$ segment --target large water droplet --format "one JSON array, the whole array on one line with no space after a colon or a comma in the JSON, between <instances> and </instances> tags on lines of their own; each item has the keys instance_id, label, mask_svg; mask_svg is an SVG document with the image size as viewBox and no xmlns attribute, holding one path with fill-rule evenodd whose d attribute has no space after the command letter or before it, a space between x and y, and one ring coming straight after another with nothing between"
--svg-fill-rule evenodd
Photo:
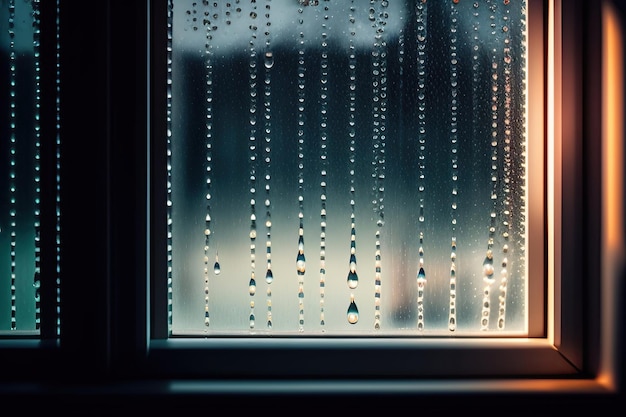
<instances>
[{"instance_id":1,"label":"large water droplet","mask_svg":"<svg viewBox=\"0 0 626 417\"><path fill-rule=\"evenodd\" d=\"M272 52L270 51L269 51L265 53L265 59L264 64L267 69L269 69L273 67L274 63L274 57Z\"/></svg>"},{"instance_id":2,"label":"large water droplet","mask_svg":"<svg viewBox=\"0 0 626 417\"><path fill-rule=\"evenodd\" d=\"M249 293L251 296L255 294L256 290L256 282L254 278L251 278L249 282Z\"/></svg>"},{"instance_id":3,"label":"large water droplet","mask_svg":"<svg viewBox=\"0 0 626 417\"><path fill-rule=\"evenodd\" d=\"M359 314L357 306L353 298L352 298L349 306L347 312L347 318L349 323L351 324L355 324L357 323L359 318Z\"/></svg>"}]
</instances>

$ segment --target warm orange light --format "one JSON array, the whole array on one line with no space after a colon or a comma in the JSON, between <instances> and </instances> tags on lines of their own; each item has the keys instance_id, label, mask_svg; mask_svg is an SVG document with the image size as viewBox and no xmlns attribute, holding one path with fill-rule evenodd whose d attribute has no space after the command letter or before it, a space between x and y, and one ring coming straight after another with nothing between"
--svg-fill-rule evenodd
<instances>
[{"instance_id":1,"label":"warm orange light","mask_svg":"<svg viewBox=\"0 0 626 417\"><path fill-rule=\"evenodd\" d=\"M602 164L603 168L602 177L603 184L602 203L603 210L602 214L603 294L602 324L603 340L601 369L597 381L609 387L615 387L613 371L615 363L615 338L616 324L614 318L618 317L616 296L620 271L622 270L624 248L623 239L623 185L624 172L622 167L624 131L623 120L624 113L623 92L623 34L620 20L611 2L605 2L602 12L603 25L602 78Z\"/></svg>"},{"instance_id":2,"label":"warm orange light","mask_svg":"<svg viewBox=\"0 0 626 417\"><path fill-rule=\"evenodd\" d=\"M623 177L624 173L622 168L623 142L623 122L624 112L622 92L623 88L622 32L619 20L612 5L607 3L604 8L603 15L604 27L603 40L603 151L604 170L603 174L605 187L604 197L605 223L604 227L606 244L611 248L617 248L622 246L623 236L622 204L623 198Z\"/></svg>"},{"instance_id":3,"label":"warm orange light","mask_svg":"<svg viewBox=\"0 0 626 417\"><path fill-rule=\"evenodd\" d=\"M560 104L556 97L561 97L561 79L554 75L561 72L561 60L556 58L561 55L560 46L560 41L561 28L557 16L559 12L555 8L561 4L551 0L548 4L548 24L547 85L547 150L547 210L548 218L553 220L547 227L548 267L549 275L547 285L547 336L551 343L556 345L560 344L559 335L555 333L555 323L560 322L560 302L555 296L555 277L560 276L560 269L561 249L559 241L555 239L561 228L561 218L554 213L561 213L561 196L557 184L562 184L561 175L561 120L555 116L561 112Z\"/></svg>"}]
</instances>

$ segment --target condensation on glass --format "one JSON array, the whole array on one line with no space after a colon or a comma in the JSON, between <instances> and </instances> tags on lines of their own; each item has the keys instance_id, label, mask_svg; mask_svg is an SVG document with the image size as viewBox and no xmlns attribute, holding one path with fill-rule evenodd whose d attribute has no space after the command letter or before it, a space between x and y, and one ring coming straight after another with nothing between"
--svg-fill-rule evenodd
<instances>
[{"instance_id":1,"label":"condensation on glass","mask_svg":"<svg viewBox=\"0 0 626 417\"><path fill-rule=\"evenodd\" d=\"M4 86L0 90L0 166L0 296L0 336L39 334L41 321L40 298L40 198L41 194L40 183L41 145L42 141L40 121L41 101L40 46L40 0L0 0L0 84ZM44 140L56 140L58 153L58 135ZM57 123L59 112L57 107Z\"/></svg>"},{"instance_id":2,"label":"condensation on glass","mask_svg":"<svg viewBox=\"0 0 626 417\"><path fill-rule=\"evenodd\" d=\"M526 3L520 0L320 1L305 0L211 1L175 0L168 4L167 211L169 324L172 335L407 335L411 336L492 335L528 335L526 208Z\"/></svg>"}]
</instances>

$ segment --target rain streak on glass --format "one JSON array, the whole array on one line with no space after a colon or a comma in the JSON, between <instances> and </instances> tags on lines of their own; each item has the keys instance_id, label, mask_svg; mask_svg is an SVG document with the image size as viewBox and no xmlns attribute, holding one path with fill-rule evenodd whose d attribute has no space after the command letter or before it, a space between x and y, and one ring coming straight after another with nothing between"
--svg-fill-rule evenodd
<instances>
[{"instance_id":1,"label":"rain streak on glass","mask_svg":"<svg viewBox=\"0 0 626 417\"><path fill-rule=\"evenodd\" d=\"M17 125L16 108L16 89L17 67L16 68L17 57L15 47L15 0L9 0L9 10L8 29L10 41L10 54L9 58L10 78L10 126L9 149L10 156L9 181L9 205L10 225L9 229L10 235L10 278L11 322L11 330L17 330L16 311L16 211L16 179L17 175L16 156L16 141L17 137L16 130Z\"/></svg>"},{"instance_id":2,"label":"rain streak on glass","mask_svg":"<svg viewBox=\"0 0 626 417\"><path fill-rule=\"evenodd\" d=\"M388 0L379 1L380 11L376 7L376 1L370 0L369 19L375 31L373 48L371 53L372 95L372 115L373 119L372 138L373 191L374 197L372 201L376 220L375 241L375 285L374 304L375 308L374 329L379 331L381 324L381 302L382 268L381 231L384 224L384 211L385 163L387 95L387 48L385 30L388 14L387 15Z\"/></svg>"},{"instance_id":3,"label":"rain streak on glass","mask_svg":"<svg viewBox=\"0 0 626 417\"><path fill-rule=\"evenodd\" d=\"M424 296L426 281L426 276L424 264L424 235L425 212L424 201L426 192L425 179L426 125L426 96L425 92L426 84L426 65L425 61L427 38L427 4L424 2L417 2L416 11L417 35L417 67L418 81L417 79L418 119L418 185L419 207L418 224L419 246L418 253L419 259L417 277L417 329L420 331L424 330L425 325L424 316Z\"/></svg>"},{"instance_id":4,"label":"rain streak on glass","mask_svg":"<svg viewBox=\"0 0 626 417\"><path fill-rule=\"evenodd\" d=\"M55 66L56 70L56 92L57 96L56 101L56 127L56 153L55 157L56 163L56 196L55 200L56 206L56 293L56 308L57 312L56 335L60 336L60 265L60 244L61 240L60 233L60 217L61 213L60 204L61 199L60 196L60 160L61 146L60 123L60 100L59 96L60 92L60 55L59 51L60 47L59 12L59 0L56 0L56 61ZM168 328L171 323L168 319ZM168 23L168 34L169 30L170 25ZM168 71L171 68L168 64Z\"/></svg>"},{"instance_id":5,"label":"rain streak on glass","mask_svg":"<svg viewBox=\"0 0 626 417\"><path fill-rule=\"evenodd\" d=\"M33 286L35 290L35 329L40 329L40 266L41 262L40 251L40 207L39 203L40 195L40 164L41 156L40 149L41 145L40 124L41 91L40 80L40 15L39 0L32 1L33 13L33 46L35 61L35 121L34 125L35 137L34 173L35 187L35 207L34 211L35 245L35 268L33 282Z\"/></svg>"},{"instance_id":6,"label":"rain streak on glass","mask_svg":"<svg viewBox=\"0 0 626 417\"><path fill-rule=\"evenodd\" d=\"M349 149L350 206L350 228L351 226L350 241L349 268L347 280L348 287L351 289L356 289L358 282L356 252L356 225L355 202L355 178L356 146L355 140L356 132L356 57L354 38L356 36L355 19L354 15L355 9L353 0L350 7L349 22L350 33L348 57L349 61L349 111L348 132L350 140ZM348 323L355 324L358 319L358 312L354 303L354 295L351 293L351 303L348 312Z\"/></svg>"},{"instance_id":7,"label":"rain streak on glass","mask_svg":"<svg viewBox=\"0 0 626 417\"><path fill-rule=\"evenodd\" d=\"M167 99L166 109L167 129L166 135L167 139L167 170L167 182L166 186L167 198L166 202L167 208L166 212L167 232L167 266L168 316L168 331L171 331L172 325L173 291L172 287L173 261L172 245L173 231L172 227L173 223L172 208L173 203L172 194L172 132L173 128L172 123L172 75L173 29L172 24L173 14L173 0L169 0L167 11L168 15L167 32Z\"/></svg>"},{"instance_id":8,"label":"rain streak on glass","mask_svg":"<svg viewBox=\"0 0 626 417\"><path fill-rule=\"evenodd\" d=\"M457 265L457 234L458 182L458 121L457 117L458 113L458 61L457 48L458 12L456 3L451 3L450 28L450 75L451 93L450 112L451 116L450 125L451 179L452 184L451 213L451 260L449 284L449 308L448 331L456 331L457 321L456 301L457 289L456 273Z\"/></svg>"},{"instance_id":9,"label":"rain streak on glass","mask_svg":"<svg viewBox=\"0 0 626 417\"><path fill-rule=\"evenodd\" d=\"M515 276L517 282L521 282L522 286L527 284L527 273L525 269L526 259L526 228L527 214L526 191L528 190L526 182L526 158L521 158L521 163L516 163L519 155L526 155L527 151L526 146L527 137L525 116L527 103L526 96L527 86L526 65L526 49L527 45L526 22L526 14L522 13L521 18L517 20L519 25L515 32L521 39L516 43L518 50L512 50L510 58L511 70L516 69L519 74L512 86L512 92L516 91L513 102L519 107L519 115L511 119L513 125L511 129L513 142L512 146L510 188L510 200L509 215L516 220L511 222L511 226L514 240L511 244L509 251L517 252L514 265L509 267L509 276ZM513 303L520 291L511 293ZM507 286L511 286L511 279L507 278ZM515 318L516 311L515 314L506 316ZM521 5L525 8L526 2ZM527 286L524 292L528 292ZM509 6L513 10L513 5ZM509 318L506 323L510 323Z\"/></svg>"},{"instance_id":10,"label":"rain streak on glass","mask_svg":"<svg viewBox=\"0 0 626 417\"><path fill-rule=\"evenodd\" d=\"M496 20L497 6L495 1L489 3L489 8L490 14L489 18L491 39L494 40L492 48L490 52L491 91L490 99L491 123L491 133L489 138L491 147L491 158L490 162L491 172L490 178L491 184L491 195L492 209L490 214L488 234L487 250L483 262L483 276L484 286L480 324L481 330L488 330L491 308L491 287L495 279L494 256L493 249L496 230L498 203L498 188L499 184L498 177L498 145L499 99L499 68L498 51L499 37Z\"/></svg>"},{"instance_id":11,"label":"rain streak on glass","mask_svg":"<svg viewBox=\"0 0 626 417\"><path fill-rule=\"evenodd\" d=\"M206 107L205 111L206 121L205 143L206 149L206 181L206 213L205 218L203 258L204 264L203 270L204 282L204 323L207 328L210 326L210 313L209 262L210 238L212 233L211 224L211 190L213 174L212 170L213 148L213 39L213 27L216 31L218 26L212 26L210 20L206 19L204 23L206 27L205 59ZM217 19L217 12L212 13L210 9L207 9L207 13L213 18Z\"/></svg>"},{"instance_id":12,"label":"rain streak on glass","mask_svg":"<svg viewBox=\"0 0 626 417\"><path fill-rule=\"evenodd\" d=\"M511 153L512 139L512 64L510 29L511 22L509 17L510 13L510 8L507 3L505 7L505 13L503 17L504 23L501 29L504 37L503 60L504 86L504 132L503 179L503 188L504 198L502 210L502 256L500 278L500 293L498 299L498 310L497 329L502 331L505 327L506 307L507 292L509 272L509 246L512 229L511 174L512 157Z\"/></svg>"},{"instance_id":13,"label":"rain streak on glass","mask_svg":"<svg viewBox=\"0 0 626 417\"><path fill-rule=\"evenodd\" d=\"M249 15L251 36L249 43L249 89L250 93L249 116L249 166L250 174L249 178L250 204L250 229L249 233L250 245L250 277L248 289L250 297L250 303L249 326L251 330L255 327L255 305L254 296L256 292L256 281L255 277L256 259L256 239L257 235L256 198L257 172L258 161L257 160L257 130L256 126L257 122L257 53L257 7L255 1L253 7Z\"/></svg>"},{"instance_id":14,"label":"rain streak on glass","mask_svg":"<svg viewBox=\"0 0 626 417\"><path fill-rule=\"evenodd\" d=\"M321 33L320 79L320 89L319 93L320 113L320 222L320 287L321 292L325 286L326 266L326 242L327 210L326 205L327 195L328 143L328 133L327 129L328 117L328 51L327 28L329 17L329 13L328 0L323 2ZM320 299L321 317L320 322L324 326L323 308L324 293L320 292Z\"/></svg>"},{"instance_id":15,"label":"rain streak on glass","mask_svg":"<svg viewBox=\"0 0 626 417\"><path fill-rule=\"evenodd\" d=\"M297 130L298 142L298 156L297 160L298 164L298 243L296 261L296 267L298 279L298 331L304 332L304 278L306 267L306 263L304 251L304 149L305 127L305 73L306 69L305 60L305 49L303 7L298 7L298 22L300 30L298 40L298 82L297 86L298 102Z\"/></svg>"},{"instance_id":16,"label":"rain streak on glass","mask_svg":"<svg viewBox=\"0 0 626 417\"><path fill-rule=\"evenodd\" d=\"M274 64L274 58L271 46L271 39L270 35L271 23L270 18L271 0L266 0L265 11L266 26L264 34L265 38L264 68L265 72L263 101L265 130L264 162L265 166L265 202L266 214L265 218L266 236L266 269L265 280L268 286L266 291L267 301L267 328L271 329L273 324L271 290L270 285L273 281L272 263L271 252L272 248L271 233L272 228L270 188L271 190L271 150L272 134L271 111L271 70Z\"/></svg>"}]
</instances>

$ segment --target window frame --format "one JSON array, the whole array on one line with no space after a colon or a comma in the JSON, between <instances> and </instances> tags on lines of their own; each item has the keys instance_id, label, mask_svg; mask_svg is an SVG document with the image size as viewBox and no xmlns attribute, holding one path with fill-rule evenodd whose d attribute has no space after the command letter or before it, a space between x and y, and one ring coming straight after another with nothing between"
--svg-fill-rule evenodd
<instances>
[{"instance_id":1,"label":"window frame","mask_svg":"<svg viewBox=\"0 0 626 417\"><path fill-rule=\"evenodd\" d=\"M531 125L531 134L539 134L553 142L544 141L544 158L539 169L546 174L536 184L543 189L543 201L539 209L544 219L542 231L529 231L542 239L539 258L545 260L539 271L547 277L546 287L536 286L530 289L542 295L533 299L530 309L545 312L545 319L532 317L530 337L520 339L480 338L335 338L322 340L311 338L252 338L226 337L203 339L168 337L165 322L155 317L166 317L167 308L165 270L162 260L165 249L165 212L150 204L150 273L151 335L146 346L146 362L143 371L152 376L171 375L182 378L259 379L264 381L245 388L264 392L281 391L306 390L313 379L317 390L331 392L335 387L324 388L328 378L348 381L383 378L412 378L407 389L419 392L424 386L413 386L414 380L423 381L442 378L459 382L455 389L446 384L433 390L466 392L482 391L541 390L546 387L537 380L551 379L555 390L581 390L581 378L590 391L611 390L593 376L599 373L598 350L599 286L588 288L583 275L598 273L594 259L598 260L599 252L592 250L583 268L563 259L583 259L583 246L576 237L582 220L585 235L599 237L598 224L584 211L599 212L593 182L597 180L598 150L581 136L584 129L596 129L596 110L583 104L582 97L593 93L594 81L585 73L569 70L582 67L583 60L596 52L578 46L599 40L591 38L599 27L599 9L579 1L529 0L534 30L543 32L541 37L529 40L545 52L540 57L533 56L531 65L540 65L530 72L541 77L543 104L532 109L543 121L538 129ZM165 41L166 2L151 3L151 86L165 85ZM165 167L165 99L153 94L151 100L150 166ZM154 167L151 176L151 202L165 201L165 179ZM579 43L582 35L577 31L584 12L593 21L582 31L589 41ZM197 387L200 391L222 390L219 385L199 383ZM589 302L582 303L583 287L590 292ZM581 167L591 175L587 183L581 176ZM266 384L281 378L289 378L289 383ZM548 65L554 65L554 77L550 77ZM547 36L553 26L556 37ZM356 392L363 387L356 383L353 388ZM581 192L580 183L589 186ZM475 385L477 375L483 384ZM499 378L506 378L511 384L501 382ZM547 121L553 110L553 122ZM578 129L565 129L572 124ZM497 378L489 383L486 378ZM343 389L351 390L349 383Z\"/></svg>"}]
</instances>

